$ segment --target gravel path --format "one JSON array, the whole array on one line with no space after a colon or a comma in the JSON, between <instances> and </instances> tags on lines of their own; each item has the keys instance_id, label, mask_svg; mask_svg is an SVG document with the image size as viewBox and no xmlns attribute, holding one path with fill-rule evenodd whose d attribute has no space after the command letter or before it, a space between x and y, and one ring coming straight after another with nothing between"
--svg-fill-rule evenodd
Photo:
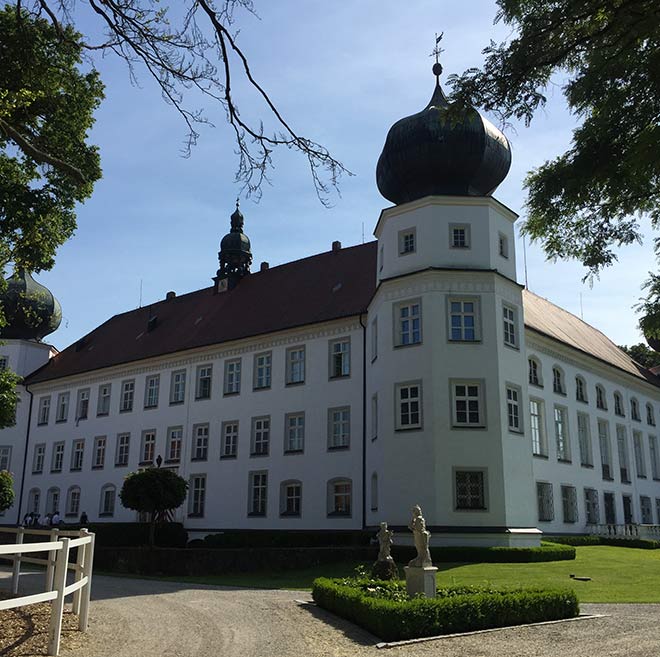
<instances>
[{"instance_id":1,"label":"gravel path","mask_svg":"<svg viewBox=\"0 0 660 657\"><path fill-rule=\"evenodd\" d=\"M66 652L65 657L277 657L349 657L367 655L383 657L413 657L425 655L484 657L518 656L597 657L657 657L660 653L660 605L582 605L583 612L609 614L609 617L543 626L520 628L404 646L381 651L374 647L377 640L366 632L311 605L299 605L295 600L310 600L310 594L305 592L252 590L95 576L88 640L83 647ZM21 580L25 590L40 586L42 577L27 575ZM0 572L0 588L6 588L6 572Z\"/></svg>"}]
</instances>

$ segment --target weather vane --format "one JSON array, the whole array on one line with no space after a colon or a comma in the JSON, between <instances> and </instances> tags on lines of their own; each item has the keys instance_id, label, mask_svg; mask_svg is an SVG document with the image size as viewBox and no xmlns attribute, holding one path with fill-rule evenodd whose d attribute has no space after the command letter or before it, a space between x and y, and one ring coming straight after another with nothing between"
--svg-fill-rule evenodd
<instances>
[{"instance_id":1,"label":"weather vane","mask_svg":"<svg viewBox=\"0 0 660 657\"><path fill-rule=\"evenodd\" d=\"M444 50L439 45L443 37L444 32L439 33L441 34L435 33L435 46L433 50L430 55L431 57L435 56L435 63L433 67L433 72L436 77L436 80L439 85L439 77L443 71L442 66L439 62L439 56Z\"/></svg>"}]
</instances>

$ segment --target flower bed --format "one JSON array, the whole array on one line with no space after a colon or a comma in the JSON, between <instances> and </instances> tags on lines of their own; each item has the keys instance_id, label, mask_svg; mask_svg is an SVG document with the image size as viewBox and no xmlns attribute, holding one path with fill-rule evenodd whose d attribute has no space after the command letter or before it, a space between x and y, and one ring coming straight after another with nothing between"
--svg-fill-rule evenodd
<instances>
[{"instance_id":1,"label":"flower bed","mask_svg":"<svg viewBox=\"0 0 660 657\"><path fill-rule=\"evenodd\" d=\"M420 598L408 599L403 582L383 582L367 579L337 579L317 578L313 585L313 598L319 606L359 625L385 641L393 641L530 623L576 617L579 612L578 600L573 590L549 589L513 589L501 590L471 587L452 587L439 589L435 599Z\"/></svg>"}]
</instances>

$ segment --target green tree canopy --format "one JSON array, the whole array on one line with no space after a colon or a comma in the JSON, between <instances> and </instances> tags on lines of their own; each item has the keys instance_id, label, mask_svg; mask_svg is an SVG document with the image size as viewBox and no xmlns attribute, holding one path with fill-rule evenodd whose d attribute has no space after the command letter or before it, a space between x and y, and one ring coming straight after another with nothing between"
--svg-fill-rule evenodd
<instances>
[{"instance_id":1,"label":"green tree canopy","mask_svg":"<svg viewBox=\"0 0 660 657\"><path fill-rule=\"evenodd\" d=\"M512 26L512 37L503 43L492 43L484 50L485 62L481 69L472 69L450 79L456 101L469 102L498 114L504 122L513 117L530 122L537 111L545 105L548 86L559 80L569 108L581 120L568 151L530 172L525 182L528 194L524 232L541 243L549 258L575 258L582 262L592 276L616 260L616 247L642 240L641 223L647 218L654 229L660 228L660 25L660 4L655 0L498 0L499 11L496 19ZM656 318L641 328L660 333L660 304L647 297L654 307L642 309Z\"/></svg>"},{"instance_id":2,"label":"green tree canopy","mask_svg":"<svg viewBox=\"0 0 660 657\"><path fill-rule=\"evenodd\" d=\"M12 474L5 470L0 470L0 512L2 512L9 508L13 503L14 499L13 480Z\"/></svg>"},{"instance_id":3,"label":"green tree canopy","mask_svg":"<svg viewBox=\"0 0 660 657\"><path fill-rule=\"evenodd\" d=\"M619 347L638 363L648 369L653 367L660 366L660 353L659 353L651 349L642 343L629 346L621 346Z\"/></svg>"}]
</instances>

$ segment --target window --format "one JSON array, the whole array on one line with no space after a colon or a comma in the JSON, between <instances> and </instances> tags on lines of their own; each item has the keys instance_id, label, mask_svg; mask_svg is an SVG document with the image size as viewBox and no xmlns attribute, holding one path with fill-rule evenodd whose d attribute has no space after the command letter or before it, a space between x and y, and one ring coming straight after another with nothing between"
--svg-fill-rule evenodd
<instances>
[{"instance_id":1,"label":"window","mask_svg":"<svg viewBox=\"0 0 660 657\"><path fill-rule=\"evenodd\" d=\"M625 426L617 425L616 429L618 454L619 458L620 471L620 475L622 483L630 483L629 461L628 454L626 432Z\"/></svg>"},{"instance_id":2,"label":"window","mask_svg":"<svg viewBox=\"0 0 660 657\"><path fill-rule=\"evenodd\" d=\"M593 467L593 456L589 420L589 416L584 413L578 413L577 416L578 442L579 442L580 460L581 465L587 467Z\"/></svg>"},{"instance_id":3,"label":"window","mask_svg":"<svg viewBox=\"0 0 660 657\"><path fill-rule=\"evenodd\" d=\"M553 373L553 391L558 394L565 395L566 393L563 373L561 369L555 366L552 371Z\"/></svg>"},{"instance_id":4,"label":"window","mask_svg":"<svg viewBox=\"0 0 660 657\"><path fill-rule=\"evenodd\" d=\"M633 431L633 444L637 478L646 478L646 466L642 441L643 437L641 432L637 431Z\"/></svg>"},{"instance_id":5,"label":"window","mask_svg":"<svg viewBox=\"0 0 660 657\"><path fill-rule=\"evenodd\" d=\"M305 413L290 413L285 416L285 438L284 449L285 453L302 452L304 447Z\"/></svg>"},{"instance_id":6,"label":"window","mask_svg":"<svg viewBox=\"0 0 660 657\"><path fill-rule=\"evenodd\" d=\"M106 448L107 440L106 436L97 436L94 440L94 451L93 456L92 469L101 469L104 467Z\"/></svg>"},{"instance_id":7,"label":"window","mask_svg":"<svg viewBox=\"0 0 660 657\"><path fill-rule=\"evenodd\" d=\"M288 385L305 383L305 347L294 347L286 350L286 382Z\"/></svg>"},{"instance_id":8,"label":"window","mask_svg":"<svg viewBox=\"0 0 660 657\"><path fill-rule=\"evenodd\" d=\"M238 421L233 421L229 422L224 422L222 426L222 447L221 458L236 458L237 454L237 448L239 425Z\"/></svg>"},{"instance_id":9,"label":"window","mask_svg":"<svg viewBox=\"0 0 660 657\"><path fill-rule=\"evenodd\" d=\"M53 445L52 459L51 466L51 472L61 472L63 467L65 444L64 442L58 442Z\"/></svg>"},{"instance_id":10,"label":"window","mask_svg":"<svg viewBox=\"0 0 660 657\"><path fill-rule=\"evenodd\" d=\"M146 409L158 407L160 380L160 375L151 375L146 378L145 385L145 393L144 408Z\"/></svg>"},{"instance_id":11,"label":"window","mask_svg":"<svg viewBox=\"0 0 660 657\"><path fill-rule=\"evenodd\" d=\"M268 455L269 451L270 425L270 416L266 417L257 417L252 419L252 431L251 452L251 456L255 456Z\"/></svg>"},{"instance_id":12,"label":"window","mask_svg":"<svg viewBox=\"0 0 660 657\"><path fill-rule=\"evenodd\" d=\"M561 492L562 498L563 520L564 523L574 523L578 521L577 502L577 494L575 486L561 485Z\"/></svg>"},{"instance_id":13,"label":"window","mask_svg":"<svg viewBox=\"0 0 660 657\"><path fill-rule=\"evenodd\" d=\"M46 508L44 512L52 514L59 512L60 489L56 487L52 487L47 491Z\"/></svg>"},{"instance_id":14,"label":"window","mask_svg":"<svg viewBox=\"0 0 660 657\"><path fill-rule=\"evenodd\" d=\"M183 428L180 426L177 426L168 428L168 433L166 457L166 463L178 463L181 459L182 448Z\"/></svg>"},{"instance_id":15,"label":"window","mask_svg":"<svg viewBox=\"0 0 660 657\"><path fill-rule=\"evenodd\" d=\"M271 388L272 355L270 351L265 353L255 355L254 360L254 390Z\"/></svg>"},{"instance_id":16,"label":"window","mask_svg":"<svg viewBox=\"0 0 660 657\"><path fill-rule=\"evenodd\" d=\"M7 356L0 356L0 371L2 371L8 368L8 360Z\"/></svg>"},{"instance_id":17,"label":"window","mask_svg":"<svg viewBox=\"0 0 660 657\"><path fill-rule=\"evenodd\" d=\"M603 420L598 420L598 428L599 446L601 455L602 477L605 480L612 480L612 459L609 432L609 423Z\"/></svg>"},{"instance_id":18,"label":"window","mask_svg":"<svg viewBox=\"0 0 660 657\"><path fill-rule=\"evenodd\" d=\"M212 369L212 365L201 365L197 367L196 376L196 400L211 399Z\"/></svg>"},{"instance_id":19,"label":"window","mask_svg":"<svg viewBox=\"0 0 660 657\"><path fill-rule=\"evenodd\" d=\"M350 375L350 339L341 339L329 342L330 358L330 378L336 378L345 377Z\"/></svg>"},{"instance_id":20,"label":"window","mask_svg":"<svg viewBox=\"0 0 660 657\"><path fill-rule=\"evenodd\" d=\"M395 388L396 410L395 426L396 430L422 429L422 389L421 382L410 382L412 383L397 384Z\"/></svg>"},{"instance_id":21,"label":"window","mask_svg":"<svg viewBox=\"0 0 660 657\"><path fill-rule=\"evenodd\" d=\"M110 484L106 484L101 490L100 507L100 516L104 517L113 516L115 507L116 489L114 485Z\"/></svg>"},{"instance_id":22,"label":"window","mask_svg":"<svg viewBox=\"0 0 660 657\"><path fill-rule=\"evenodd\" d=\"M282 482L280 492L280 516L297 517L301 516L302 485L300 481L295 480Z\"/></svg>"},{"instance_id":23,"label":"window","mask_svg":"<svg viewBox=\"0 0 660 657\"><path fill-rule=\"evenodd\" d=\"M10 470L11 452L11 446L0 446L0 471L4 470L8 471Z\"/></svg>"},{"instance_id":24,"label":"window","mask_svg":"<svg viewBox=\"0 0 660 657\"><path fill-rule=\"evenodd\" d=\"M511 347L518 348L517 323L517 310L511 306L503 305L502 309L503 311L503 320L504 344Z\"/></svg>"},{"instance_id":25,"label":"window","mask_svg":"<svg viewBox=\"0 0 660 657\"><path fill-rule=\"evenodd\" d=\"M118 434L117 439L117 447L115 463L116 466L127 466L129 461L130 439L130 433L125 433L123 434Z\"/></svg>"},{"instance_id":26,"label":"window","mask_svg":"<svg viewBox=\"0 0 660 657\"><path fill-rule=\"evenodd\" d=\"M453 425L457 427L480 427L485 426L485 417L482 390L482 384L478 382L452 382L453 410Z\"/></svg>"},{"instance_id":27,"label":"window","mask_svg":"<svg viewBox=\"0 0 660 657\"><path fill-rule=\"evenodd\" d=\"M82 470L83 465L84 449L84 440L75 440L73 443L72 456L71 467L71 471L78 471Z\"/></svg>"},{"instance_id":28,"label":"window","mask_svg":"<svg viewBox=\"0 0 660 657\"><path fill-rule=\"evenodd\" d=\"M396 324L395 334L396 346L404 346L421 343L421 305L418 299L417 301L394 305L395 310Z\"/></svg>"},{"instance_id":29,"label":"window","mask_svg":"<svg viewBox=\"0 0 660 657\"><path fill-rule=\"evenodd\" d=\"M584 488L586 520L587 524L598 524L600 521L599 513L598 492L592 488Z\"/></svg>"},{"instance_id":30,"label":"window","mask_svg":"<svg viewBox=\"0 0 660 657\"><path fill-rule=\"evenodd\" d=\"M264 471L260 472L249 472L249 499L248 516L266 516L267 508L267 472Z\"/></svg>"},{"instance_id":31,"label":"window","mask_svg":"<svg viewBox=\"0 0 660 657\"><path fill-rule=\"evenodd\" d=\"M58 394L57 407L56 418L56 422L66 422L68 418L68 414L70 393L68 392Z\"/></svg>"},{"instance_id":32,"label":"window","mask_svg":"<svg viewBox=\"0 0 660 657\"><path fill-rule=\"evenodd\" d=\"M171 375L170 396L170 405L179 404L183 403L185 399L186 377L186 371L184 370L173 371Z\"/></svg>"},{"instance_id":33,"label":"window","mask_svg":"<svg viewBox=\"0 0 660 657\"><path fill-rule=\"evenodd\" d=\"M646 410L647 424L651 426L656 426L655 417L653 406L650 403L646 403Z\"/></svg>"},{"instance_id":34,"label":"window","mask_svg":"<svg viewBox=\"0 0 660 657\"><path fill-rule=\"evenodd\" d=\"M206 474L199 474L190 476L189 493L189 517L203 517L205 509L206 479Z\"/></svg>"},{"instance_id":35,"label":"window","mask_svg":"<svg viewBox=\"0 0 660 657\"><path fill-rule=\"evenodd\" d=\"M121 387L120 412L129 412L133 410L135 384L134 380L122 381Z\"/></svg>"},{"instance_id":36,"label":"window","mask_svg":"<svg viewBox=\"0 0 660 657\"><path fill-rule=\"evenodd\" d=\"M87 419L89 410L89 405L90 389L83 389L78 391L77 403L76 420Z\"/></svg>"},{"instance_id":37,"label":"window","mask_svg":"<svg viewBox=\"0 0 660 657\"><path fill-rule=\"evenodd\" d=\"M337 408L329 409L328 414L328 449L333 450L350 448L350 407Z\"/></svg>"},{"instance_id":38,"label":"window","mask_svg":"<svg viewBox=\"0 0 660 657\"><path fill-rule=\"evenodd\" d=\"M98 397L97 412L97 416L104 416L109 414L110 407L111 391L111 384L104 384L99 387Z\"/></svg>"},{"instance_id":39,"label":"window","mask_svg":"<svg viewBox=\"0 0 660 657\"><path fill-rule=\"evenodd\" d=\"M348 479L333 479L328 482L328 517L349 517L351 514L352 504L352 482Z\"/></svg>"},{"instance_id":40,"label":"window","mask_svg":"<svg viewBox=\"0 0 660 657\"><path fill-rule=\"evenodd\" d=\"M371 322L371 356L372 362L376 360L378 355L378 328L377 317Z\"/></svg>"},{"instance_id":41,"label":"window","mask_svg":"<svg viewBox=\"0 0 660 657\"><path fill-rule=\"evenodd\" d=\"M452 341L475 341L479 340L478 329L478 300L473 298L469 299L462 299L450 298L448 302L449 304L449 339Z\"/></svg>"},{"instance_id":42,"label":"window","mask_svg":"<svg viewBox=\"0 0 660 657\"><path fill-rule=\"evenodd\" d=\"M607 410L606 395L604 388L600 385L596 385L596 404L597 408L603 410Z\"/></svg>"},{"instance_id":43,"label":"window","mask_svg":"<svg viewBox=\"0 0 660 657\"><path fill-rule=\"evenodd\" d=\"M499 237L498 241L499 245L499 255L504 258L508 259L509 255L508 248L508 241L507 237L503 234L499 232Z\"/></svg>"},{"instance_id":44,"label":"window","mask_svg":"<svg viewBox=\"0 0 660 657\"><path fill-rule=\"evenodd\" d=\"M470 225L449 224L449 238L450 248L457 249L465 249L470 248Z\"/></svg>"},{"instance_id":45,"label":"window","mask_svg":"<svg viewBox=\"0 0 660 657\"><path fill-rule=\"evenodd\" d=\"M484 472L476 470L472 471L457 471L455 473L455 506L456 510L486 510Z\"/></svg>"},{"instance_id":46,"label":"window","mask_svg":"<svg viewBox=\"0 0 660 657\"><path fill-rule=\"evenodd\" d=\"M241 362L240 358L235 360L231 360L225 361L224 376L224 395L239 394L240 392L241 376Z\"/></svg>"},{"instance_id":47,"label":"window","mask_svg":"<svg viewBox=\"0 0 660 657\"><path fill-rule=\"evenodd\" d=\"M153 464L155 458L156 430L147 430L142 432L142 437L140 459L140 465L144 465Z\"/></svg>"},{"instance_id":48,"label":"window","mask_svg":"<svg viewBox=\"0 0 660 657\"><path fill-rule=\"evenodd\" d=\"M209 426L208 424L198 424L193 427L194 443L192 461L203 461L207 460L208 456Z\"/></svg>"},{"instance_id":49,"label":"window","mask_svg":"<svg viewBox=\"0 0 660 657\"><path fill-rule=\"evenodd\" d=\"M416 228L410 228L399 232L398 236L399 238L399 254L402 255L413 253L416 251Z\"/></svg>"},{"instance_id":50,"label":"window","mask_svg":"<svg viewBox=\"0 0 660 657\"><path fill-rule=\"evenodd\" d=\"M623 406L623 402L621 394L617 392L614 393L615 409L615 414L619 416L624 417L625 415Z\"/></svg>"},{"instance_id":51,"label":"window","mask_svg":"<svg viewBox=\"0 0 660 657\"><path fill-rule=\"evenodd\" d=\"M43 472L46 447L44 443L35 445L33 461L33 466L32 470L33 474L39 474Z\"/></svg>"},{"instance_id":52,"label":"window","mask_svg":"<svg viewBox=\"0 0 660 657\"><path fill-rule=\"evenodd\" d=\"M532 441L533 454L539 456L547 456L547 442L545 430L545 423L543 402L535 399L530 399L530 426Z\"/></svg>"},{"instance_id":53,"label":"window","mask_svg":"<svg viewBox=\"0 0 660 657\"><path fill-rule=\"evenodd\" d=\"M632 420L637 421L641 421L641 417L639 409L639 404L637 398L631 398L630 402L631 412L631 416Z\"/></svg>"},{"instance_id":54,"label":"window","mask_svg":"<svg viewBox=\"0 0 660 657\"><path fill-rule=\"evenodd\" d=\"M657 437L649 434L649 445L650 455L651 471L653 479L660 479L660 466L658 448Z\"/></svg>"},{"instance_id":55,"label":"window","mask_svg":"<svg viewBox=\"0 0 660 657\"><path fill-rule=\"evenodd\" d=\"M40 489L34 488L29 491L28 500L28 506L27 511L39 515L40 505Z\"/></svg>"},{"instance_id":56,"label":"window","mask_svg":"<svg viewBox=\"0 0 660 657\"><path fill-rule=\"evenodd\" d=\"M577 375L575 379L576 389L576 400L578 401L588 403L586 388L586 383L583 377Z\"/></svg>"},{"instance_id":57,"label":"window","mask_svg":"<svg viewBox=\"0 0 660 657\"><path fill-rule=\"evenodd\" d=\"M65 512L67 516L76 516L79 514L80 504L80 500L81 492L79 486L73 486L68 489L67 493L67 497L66 506Z\"/></svg>"},{"instance_id":58,"label":"window","mask_svg":"<svg viewBox=\"0 0 660 657\"><path fill-rule=\"evenodd\" d=\"M508 429L511 431L521 433L522 431L522 422L520 410L521 396L521 392L518 387L508 386L506 387L507 409L507 415Z\"/></svg>"},{"instance_id":59,"label":"window","mask_svg":"<svg viewBox=\"0 0 660 657\"><path fill-rule=\"evenodd\" d=\"M539 362L536 358L528 358L528 375L529 383L536 386L542 387L541 370L541 366Z\"/></svg>"},{"instance_id":60,"label":"window","mask_svg":"<svg viewBox=\"0 0 660 657\"><path fill-rule=\"evenodd\" d=\"M547 482L537 482L537 494L538 516L538 521L552 521L554 518L554 514L553 495L552 484Z\"/></svg>"},{"instance_id":61,"label":"window","mask_svg":"<svg viewBox=\"0 0 660 657\"><path fill-rule=\"evenodd\" d=\"M41 397L39 401L38 419L37 424L40 425L48 425L51 401L50 395L46 397Z\"/></svg>"},{"instance_id":62,"label":"window","mask_svg":"<svg viewBox=\"0 0 660 657\"><path fill-rule=\"evenodd\" d=\"M378 398L377 394L373 394L371 402L371 437L372 441L377 439L378 433Z\"/></svg>"},{"instance_id":63,"label":"window","mask_svg":"<svg viewBox=\"0 0 660 657\"><path fill-rule=\"evenodd\" d=\"M640 496L640 506L641 510L642 524L653 524L652 511L652 506L650 497L646 496Z\"/></svg>"},{"instance_id":64,"label":"window","mask_svg":"<svg viewBox=\"0 0 660 657\"><path fill-rule=\"evenodd\" d=\"M371 511L378 511L378 476L376 472L373 472L371 478L370 494L371 502L371 506L370 504Z\"/></svg>"},{"instance_id":65,"label":"window","mask_svg":"<svg viewBox=\"0 0 660 657\"><path fill-rule=\"evenodd\" d=\"M566 409L562 407L554 407L554 419L557 456L558 460L569 462L571 461L571 455Z\"/></svg>"}]
</instances>

